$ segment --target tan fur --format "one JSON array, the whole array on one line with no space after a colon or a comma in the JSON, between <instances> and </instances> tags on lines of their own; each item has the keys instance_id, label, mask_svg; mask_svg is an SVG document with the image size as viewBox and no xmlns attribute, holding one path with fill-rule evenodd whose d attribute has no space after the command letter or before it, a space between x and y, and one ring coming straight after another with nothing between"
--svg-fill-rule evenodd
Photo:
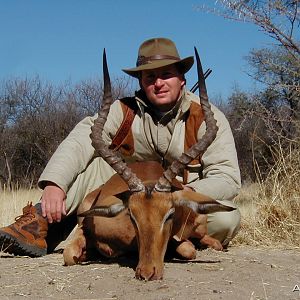
<instances>
[{"instance_id":1,"label":"tan fur","mask_svg":"<svg viewBox=\"0 0 300 300\"><path fill-rule=\"evenodd\" d=\"M66 265L68 266L76 264L81 260L79 259L83 256L86 249L86 239L81 226L78 226L75 231L73 239L68 244L64 250L63 254L65 266Z\"/></svg>"},{"instance_id":2,"label":"tan fur","mask_svg":"<svg viewBox=\"0 0 300 300\"><path fill-rule=\"evenodd\" d=\"M198 238L208 245L216 248L220 248L215 239L207 238L206 216L198 214L186 207L176 206L174 215L164 223L163 222L174 207L174 202L183 197L198 202L212 200L206 196L193 192L182 190L171 193L154 191L148 196L144 192L134 193L128 199L128 187L118 175L114 175L105 185L89 194L84 200L78 209L78 213L84 212L95 206L109 206L117 203L128 202L128 208L114 217L92 216L78 219L79 226L74 238L64 251L65 265L71 265L83 260L90 247L95 248L103 255L109 257L115 257L130 251L139 251L139 261L136 271L136 277L150 280L162 278L164 257L169 240L174 236L179 244L176 249L178 254L185 259L193 259L196 254L195 246L188 240L191 236ZM156 182L161 175L163 170L158 162L149 162L136 164L129 166L145 184ZM183 188L177 181L175 184L177 188ZM131 221L130 214L135 220Z\"/></svg>"}]
</instances>

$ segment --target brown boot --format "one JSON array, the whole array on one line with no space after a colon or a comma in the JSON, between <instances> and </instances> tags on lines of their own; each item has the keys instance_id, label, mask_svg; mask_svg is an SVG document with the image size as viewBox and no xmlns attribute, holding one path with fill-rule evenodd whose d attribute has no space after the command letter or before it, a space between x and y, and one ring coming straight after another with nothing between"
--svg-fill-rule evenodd
<instances>
[{"instance_id":1,"label":"brown boot","mask_svg":"<svg viewBox=\"0 0 300 300\"><path fill-rule=\"evenodd\" d=\"M17 255L24 255L34 257L42 256L47 254L47 244L45 239L47 235L48 227L48 223L46 219L42 217L41 212L40 206L33 206L32 203L28 203L28 205L23 208L23 215L16 218L14 223L6 227L0 228L0 251L11 253Z\"/></svg>"}]
</instances>

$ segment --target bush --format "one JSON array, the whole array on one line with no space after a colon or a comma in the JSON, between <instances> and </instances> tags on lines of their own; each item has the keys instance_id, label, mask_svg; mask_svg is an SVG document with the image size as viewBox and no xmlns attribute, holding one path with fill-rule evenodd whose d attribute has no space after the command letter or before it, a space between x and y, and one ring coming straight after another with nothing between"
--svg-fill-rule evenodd
<instances>
[{"instance_id":1,"label":"bush","mask_svg":"<svg viewBox=\"0 0 300 300\"><path fill-rule=\"evenodd\" d=\"M0 91L0 145L1 149L0 156L0 186L5 184L8 188L17 183L22 186L32 186L37 180L51 156L59 144L69 133L76 124L84 117L88 115L94 115L98 110L102 97L102 81L97 79L83 81L74 85L66 84L62 86L56 86L43 82L38 76L30 79L11 79L3 82ZM113 95L115 98L122 97L129 93L132 86L132 81L124 78L119 78L114 81L113 86Z\"/></svg>"}]
</instances>

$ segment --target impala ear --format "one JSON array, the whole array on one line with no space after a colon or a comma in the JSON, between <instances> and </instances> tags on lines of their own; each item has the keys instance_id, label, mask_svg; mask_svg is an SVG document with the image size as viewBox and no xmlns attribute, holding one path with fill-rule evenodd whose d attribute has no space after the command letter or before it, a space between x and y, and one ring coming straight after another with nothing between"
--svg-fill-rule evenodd
<instances>
[{"instance_id":1,"label":"impala ear","mask_svg":"<svg viewBox=\"0 0 300 300\"><path fill-rule=\"evenodd\" d=\"M183 191L177 191L172 194L173 196L174 205L177 206L183 206L187 207L191 209L195 212L201 214L207 214L217 212L227 212L235 210L236 208L224 205L216 201L205 195L191 191L181 190Z\"/></svg>"},{"instance_id":2,"label":"impala ear","mask_svg":"<svg viewBox=\"0 0 300 300\"><path fill-rule=\"evenodd\" d=\"M234 210L237 208L235 208L221 204L216 201L212 200L207 202L198 203L192 200L181 199L175 203L175 206L183 206L187 207L191 209L195 212L201 214L206 214L218 212L229 212Z\"/></svg>"},{"instance_id":3,"label":"impala ear","mask_svg":"<svg viewBox=\"0 0 300 300\"><path fill-rule=\"evenodd\" d=\"M114 204L110 206L95 206L92 208L84 212L77 215L79 217L91 217L96 216L113 217L117 215L126 208L123 204L121 204L117 203L119 204Z\"/></svg>"}]
</instances>

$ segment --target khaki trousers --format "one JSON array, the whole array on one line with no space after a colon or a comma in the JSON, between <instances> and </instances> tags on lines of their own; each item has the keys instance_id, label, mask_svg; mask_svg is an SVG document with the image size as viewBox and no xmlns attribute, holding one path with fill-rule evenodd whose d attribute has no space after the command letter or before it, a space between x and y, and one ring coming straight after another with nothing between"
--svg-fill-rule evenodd
<instances>
[{"instance_id":1,"label":"khaki trousers","mask_svg":"<svg viewBox=\"0 0 300 300\"><path fill-rule=\"evenodd\" d=\"M115 172L103 159L98 157L93 160L82 173L80 173L70 187L67 193L66 206L68 215L73 214L87 194L96 189L107 181ZM232 240L239 230L240 224L240 212L236 205L230 200L218 200L220 203L237 208L237 209L231 212L219 212L211 214L208 214L208 234L217 239L225 246Z\"/></svg>"}]
</instances>

